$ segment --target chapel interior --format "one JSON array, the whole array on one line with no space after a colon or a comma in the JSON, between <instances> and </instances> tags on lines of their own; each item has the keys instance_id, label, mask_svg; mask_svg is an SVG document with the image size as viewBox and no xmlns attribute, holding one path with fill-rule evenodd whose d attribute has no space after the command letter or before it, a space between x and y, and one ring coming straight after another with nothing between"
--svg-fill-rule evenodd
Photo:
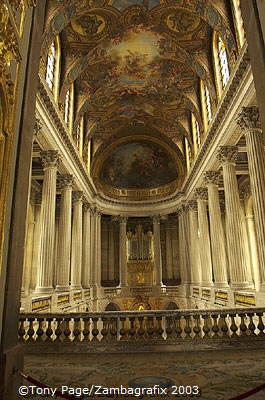
<instances>
[{"instance_id":1,"label":"chapel interior","mask_svg":"<svg viewBox=\"0 0 265 400\"><path fill-rule=\"evenodd\" d=\"M227 399L264 383L265 289L265 146L263 130L265 126L265 1L257 0L2 0L0 4L0 377L0 399L22 399L18 392L24 370L41 382L54 386L66 383L74 386L92 384L100 374L105 385L125 383L134 387L148 383L199 385L204 400ZM249 398L256 400L265 398L262 390Z\"/></svg>"}]
</instances>

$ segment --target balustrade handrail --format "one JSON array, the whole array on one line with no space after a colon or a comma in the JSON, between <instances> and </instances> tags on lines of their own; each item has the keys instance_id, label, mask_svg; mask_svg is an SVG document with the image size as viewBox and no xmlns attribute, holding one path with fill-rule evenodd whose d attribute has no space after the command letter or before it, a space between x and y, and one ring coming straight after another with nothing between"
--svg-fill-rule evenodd
<instances>
[{"instance_id":1,"label":"balustrade handrail","mask_svg":"<svg viewBox=\"0 0 265 400\"><path fill-rule=\"evenodd\" d=\"M127 316L125 317L135 316L139 317L144 316L144 317L153 316L188 316L197 315L204 316L225 314L228 315L236 315L248 313L265 313L265 308L255 307L247 308L223 308L215 309L199 310L195 309L185 310L159 310L131 311L112 311L94 312L90 312L58 313L60 312L44 313L40 312L36 313L20 313L20 319L25 318L54 318L58 317L63 318L82 318L87 317L93 318L110 317L112 316L117 317Z\"/></svg>"}]
</instances>

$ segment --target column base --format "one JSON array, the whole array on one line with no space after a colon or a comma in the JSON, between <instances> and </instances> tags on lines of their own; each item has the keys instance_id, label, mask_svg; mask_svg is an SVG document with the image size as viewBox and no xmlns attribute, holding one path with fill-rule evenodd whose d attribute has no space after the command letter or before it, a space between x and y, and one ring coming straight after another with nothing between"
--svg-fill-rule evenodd
<instances>
[{"instance_id":1,"label":"column base","mask_svg":"<svg viewBox=\"0 0 265 400\"><path fill-rule=\"evenodd\" d=\"M76 290L82 290L82 286L80 285L71 285L70 288L71 291Z\"/></svg>"},{"instance_id":2,"label":"column base","mask_svg":"<svg viewBox=\"0 0 265 400\"><path fill-rule=\"evenodd\" d=\"M36 287L34 293L34 295L43 294L50 294L54 292L54 288L52 287Z\"/></svg>"},{"instance_id":3,"label":"column base","mask_svg":"<svg viewBox=\"0 0 265 400\"><path fill-rule=\"evenodd\" d=\"M214 285L214 283L212 282L199 282L201 283L194 284L192 285L197 285L203 287L213 287Z\"/></svg>"},{"instance_id":4,"label":"column base","mask_svg":"<svg viewBox=\"0 0 265 400\"><path fill-rule=\"evenodd\" d=\"M247 282L237 283L238 282L234 283L232 281L231 285L231 289L242 290L253 290L254 288L254 284L252 283Z\"/></svg>"},{"instance_id":5,"label":"column base","mask_svg":"<svg viewBox=\"0 0 265 400\"><path fill-rule=\"evenodd\" d=\"M214 287L217 288L229 288L229 284L226 282L214 282Z\"/></svg>"},{"instance_id":6,"label":"column base","mask_svg":"<svg viewBox=\"0 0 265 400\"><path fill-rule=\"evenodd\" d=\"M265 292L265 282L264 282L260 284L260 288L258 289L262 292Z\"/></svg>"},{"instance_id":7,"label":"column base","mask_svg":"<svg viewBox=\"0 0 265 400\"><path fill-rule=\"evenodd\" d=\"M70 291L70 287L69 285L67 286L63 286L57 285L55 289L56 292L66 292Z\"/></svg>"}]
</instances>

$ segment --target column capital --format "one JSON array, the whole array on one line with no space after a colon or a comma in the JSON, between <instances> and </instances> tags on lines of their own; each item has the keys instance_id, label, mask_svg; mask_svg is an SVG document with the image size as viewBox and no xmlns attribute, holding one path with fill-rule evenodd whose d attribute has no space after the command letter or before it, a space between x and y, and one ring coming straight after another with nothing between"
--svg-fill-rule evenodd
<instances>
[{"instance_id":1,"label":"column capital","mask_svg":"<svg viewBox=\"0 0 265 400\"><path fill-rule=\"evenodd\" d=\"M74 191L73 194L73 203L75 202L82 201L83 199L83 191Z\"/></svg>"},{"instance_id":2,"label":"column capital","mask_svg":"<svg viewBox=\"0 0 265 400\"><path fill-rule=\"evenodd\" d=\"M91 205L86 201L84 201L83 206L83 208L84 212L91 211Z\"/></svg>"},{"instance_id":3,"label":"column capital","mask_svg":"<svg viewBox=\"0 0 265 400\"><path fill-rule=\"evenodd\" d=\"M161 217L158 213L157 215L153 215L152 217L153 223L157 223L160 224Z\"/></svg>"},{"instance_id":4,"label":"column capital","mask_svg":"<svg viewBox=\"0 0 265 400\"><path fill-rule=\"evenodd\" d=\"M212 184L218 186L220 179L220 171L211 170L204 172L204 176L203 179L205 184L207 185Z\"/></svg>"},{"instance_id":5,"label":"column capital","mask_svg":"<svg viewBox=\"0 0 265 400\"><path fill-rule=\"evenodd\" d=\"M208 200L208 192L207 188L201 187L195 189L194 195L197 200L201 200L206 201Z\"/></svg>"},{"instance_id":6,"label":"column capital","mask_svg":"<svg viewBox=\"0 0 265 400\"><path fill-rule=\"evenodd\" d=\"M240 128L246 133L250 131L256 131L261 132L262 130L260 118L259 113L259 108L256 106L252 106L250 107L243 107L241 112L240 112L236 121Z\"/></svg>"},{"instance_id":7,"label":"column capital","mask_svg":"<svg viewBox=\"0 0 265 400\"><path fill-rule=\"evenodd\" d=\"M69 187L73 187L74 182L74 178L73 175L69 174L63 174L58 177L58 185L60 189L63 189Z\"/></svg>"},{"instance_id":8,"label":"column capital","mask_svg":"<svg viewBox=\"0 0 265 400\"><path fill-rule=\"evenodd\" d=\"M118 216L119 220L119 223L127 223L128 217L129 216L120 215Z\"/></svg>"},{"instance_id":9,"label":"column capital","mask_svg":"<svg viewBox=\"0 0 265 400\"><path fill-rule=\"evenodd\" d=\"M236 146L220 146L217 152L217 159L223 164L236 164L238 152L238 147Z\"/></svg>"},{"instance_id":10,"label":"column capital","mask_svg":"<svg viewBox=\"0 0 265 400\"><path fill-rule=\"evenodd\" d=\"M198 207L197 202L198 201L193 200L189 200L187 204L188 210L195 211L197 212Z\"/></svg>"},{"instance_id":11,"label":"column capital","mask_svg":"<svg viewBox=\"0 0 265 400\"><path fill-rule=\"evenodd\" d=\"M43 168L56 167L58 168L60 161L60 155L58 151L56 150L46 150L40 152L41 162L43 166Z\"/></svg>"}]
</instances>

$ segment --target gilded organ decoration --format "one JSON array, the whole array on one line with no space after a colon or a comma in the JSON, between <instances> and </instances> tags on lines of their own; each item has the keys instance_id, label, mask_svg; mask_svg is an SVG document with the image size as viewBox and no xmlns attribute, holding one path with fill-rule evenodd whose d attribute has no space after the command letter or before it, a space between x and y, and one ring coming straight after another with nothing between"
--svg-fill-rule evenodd
<instances>
[{"instance_id":1,"label":"gilded organ decoration","mask_svg":"<svg viewBox=\"0 0 265 400\"><path fill-rule=\"evenodd\" d=\"M129 281L132 286L152 286L153 282L153 233L150 227L149 228L147 223L143 224L140 222L133 224L129 223L127 234L127 260L128 258L127 266L129 274Z\"/></svg>"},{"instance_id":2,"label":"gilded organ decoration","mask_svg":"<svg viewBox=\"0 0 265 400\"><path fill-rule=\"evenodd\" d=\"M153 256L153 234L150 228L145 234L142 224L137 224L135 232L129 231L127 232L128 248L128 261L143 260L152 260Z\"/></svg>"}]
</instances>

